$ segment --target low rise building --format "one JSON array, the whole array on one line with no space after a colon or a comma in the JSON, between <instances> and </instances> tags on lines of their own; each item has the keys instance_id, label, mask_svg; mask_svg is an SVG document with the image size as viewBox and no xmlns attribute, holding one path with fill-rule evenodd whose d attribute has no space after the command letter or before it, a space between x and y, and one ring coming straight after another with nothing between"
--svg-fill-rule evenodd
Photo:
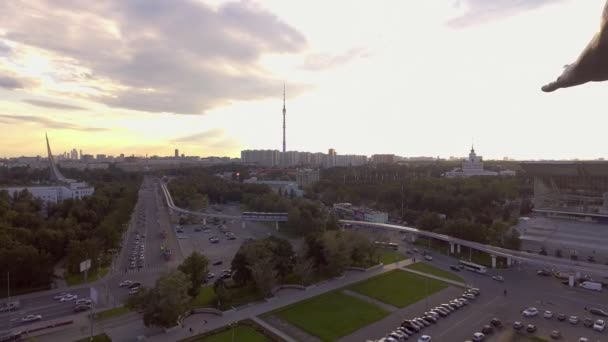
<instances>
[{"instance_id":1,"label":"low rise building","mask_svg":"<svg viewBox=\"0 0 608 342\"><path fill-rule=\"evenodd\" d=\"M353 205L349 203L337 203L332 206L336 212L340 217L345 218L361 221L379 223L388 223L388 213L379 211L373 209L362 207L358 207Z\"/></svg>"},{"instance_id":2,"label":"low rise building","mask_svg":"<svg viewBox=\"0 0 608 342\"><path fill-rule=\"evenodd\" d=\"M299 187L303 187L314 183L319 181L320 177L320 174L318 169L298 169L296 172L296 181Z\"/></svg>"}]
</instances>

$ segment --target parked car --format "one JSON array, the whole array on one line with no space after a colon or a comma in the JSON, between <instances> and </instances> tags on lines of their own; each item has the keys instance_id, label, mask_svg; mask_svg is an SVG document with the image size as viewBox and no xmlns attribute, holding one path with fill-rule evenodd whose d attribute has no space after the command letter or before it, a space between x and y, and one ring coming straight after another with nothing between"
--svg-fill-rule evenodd
<instances>
[{"instance_id":1,"label":"parked car","mask_svg":"<svg viewBox=\"0 0 608 342\"><path fill-rule=\"evenodd\" d=\"M568 320L571 324L577 324L579 321L578 317L576 316L570 316Z\"/></svg>"},{"instance_id":2,"label":"parked car","mask_svg":"<svg viewBox=\"0 0 608 342\"><path fill-rule=\"evenodd\" d=\"M562 321L566 320L566 315L563 314L559 314L557 317L558 321Z\"/></svg>"},{"instance_id":3,"label":"parked car","mask_svg":"<svg viewBox=\"0 0 608 342\"><path fill-rule=\"evenodd\" d=\"M528 324L526 328L526 331L530 333L534 333L537 329L535 325L531 324Z\"/></svg>"},{"instance_id":4,"label":"parked car","mask_svg":"<svg viewBox=\"0 0 608 342\"><path fill-rule=\"evenodd\" d=\"M481 330L483 334L490 334L492 331L493 330L491 326L489 325L484 325Z\"/></svg>"},{"instance_id":5,"label":"parked car","mask_svg":"<svg viewBox=\"0 0 608 342\"><path fill-rule=\"evenodd\" d=\"M524 327L522 322L517 321L515 323L514 321L513 328L516 330L520 330Z\"/></svg>"},{"instance_id":6,"label":"parked car","mask_svg":"<svg viewBox=\"0 0 608 342\"><path fill-rule=\"evenodd\" d=\"M459 266L455 265L451 265L450 268L451 270L459 272L460 270Z\"/></svg>"},{"instance_id":7,"label":"parked car","mask_svg":"<svg viewBox=\"0 0 608 342\"><path fill-rule=\"evenodd\" d=\"M133 288L129 290L128 294L131 295L136 295L139 291L139 287L135 288Z\"/></svg>"},{"instance_id":8,"label":"parked car","mask_svg":"<svg viewBox=\"0 0 608 342\"><path fill-rule=\"evenodd\" d=\"M594 323L592 319L588 318L584 318L586 319L583 319L583 325L586 327L593 327Z\"/></svg>"},{"instance_id":9,"label":"parked car","mask_svg":"<svg viewBox=\"0 0 608 342\"><path fill-rule=\"evenodd\" d=\"M495 327L500 327L502 326L502 322L497 318L493 318L491 321L491 325Z\"/></svg>"},{"instance_id":10,"label":"parked car","mask_svg":"<svg viewBox=\"0 0 608 342\"><path fill-rule=\"evenodd\" d=\"M538 315L538 309L535 308L535 307L532 307L528 308L523 311L523 315L526 317L533 317Z\"/></svg>"},{"instance_id":11,"label":"parked car","mask_svg":"<svg viewBox=\"0 0 608 342\"><path fill-rule=\"evenodd\" d=\"M545 311L544 312L543 317L549 319L553 317L553 313L551 311L547 310Z\"/></svg>"},{"instance_id":12,"label":"parked car","mask_svg":"<svg viewBox=\"0 0 608 342\"><path fill-rule=\"evenodd\" d=\"M605 324L604 320L598 319L598 321L597 319L593 325L593 329L600 332L603 332L605 328Z\"/></svg>"},{"instance_id":13,"label":"parked car","mask_svg":"<svg viewBox=\"0 0 608 342\"><path fill-rule=\"evenodd\" d=\"M500 276L493 276L492 279L500 282L504 282L504 277Z\"/></svg>"},{"instance_id":14,"label":"parked car","mask_svg":"<svg viewBox=\"0 0 608 342\"><path fill-rule=\"evenodd\" d=\"M91 299L85 298L81 299L76 300L75 304L78 305L85 304L89 304L89 306L92 302Z\"/></svg>"},{"instance_id":15,"label":"parked car","mask_svg":"<svg viewBox=\"0 0 608 342\"><path fill-rule=\"evenodd\" d=\"M424 315L421 317L424 321L425 320L433 324L437 323L438 319L430 315Z\"/></svg>"},{"instance_id":16,"label":"parked car","mask_svg":"<svg viewBox=\"0 0 608 342\"><path fill-rule=\"evenodd\" d=\"M590 308L589 311L592 314L605 317L608 317L608 312L604 310L597 308Z\"/></svg>"},{"instance_id":17,"label":"parked car","mask_svg":"<svg viewBox=\"0 0 608 342\"><path fill-rule=\"evenodd\" d=\"M472 341L479 342L484 340L485 336L483 333L477 332L473 334Z\"/></svg>"},{"instance_id":18,"label":"parked car","mask_svg":"<svg viewBox=\"0 0 608 342\"><path fill-rule=\"evenodd\" d=\"M550 335L551 338L554 339L560 339L562 336L561 332L558 330L553 330Z\"/></svg>"},{"instance_id":19,"label":"parked car","mask_svg":"<svg viewBox=\"0 0 608 342\"><path fill-rule=\"evenodd\" d=\"M418 342L431 342L431 336L427 335L425 335L421 336L418 340Z\"/></svg>"},{"instance_id":20,"label":"parked car","mask_svg":"<svg viewBox=\"0 0 608 342\"><path fill-rule=\"evenodd\" d=\"M42 315L36 315L30 314L32 315L28 315L22 318L21 321L22 323L26 323L35 321L42 320Z\"/></svg>"},{"instance_id":21,"label":"parked car","mask_svg":"<svg viewBox=\"0 0 608 342\"><path fill-rule=\"evenodd\" d=\"M427 254L427 255L424 256L424 259L428 261L432 261L433 259L433 257L432 256Z\"/></svg>"},{"instance_id":22,"label":"parked car","mask_svg":"<svg viewBox=\"0 0 608 342\"><path fill-rule=\"evenodd\" d=\"M215 261L211 264L215 266L223 264L223 261L222 260L219 260Z\"/></svg>"},{"instance_id":23,"label":"parked car","mask_svg":"<svg viewBox=\"0 0 608 342\"><path fill-rule=\"evenodd\" d=\"M128 286L129 289L138 288L141 286L141 283L137 282L133 282L132 284Z\"/></svg>"}]
</instances>

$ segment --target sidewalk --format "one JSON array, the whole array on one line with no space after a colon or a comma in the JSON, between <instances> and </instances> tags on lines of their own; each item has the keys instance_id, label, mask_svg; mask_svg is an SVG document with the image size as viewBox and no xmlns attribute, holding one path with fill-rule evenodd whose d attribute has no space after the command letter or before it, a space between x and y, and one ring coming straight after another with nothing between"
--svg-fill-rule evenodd
<instances>
[{"instance_id":1,"label":"sidewalk","mask_svg":"<svg viewBox=\"0 0 608 342\"><path fill-rule=\"evenodd\" d=\"M430 278L442 281L456 286L465 287L470 287L467 284L449 279L426 273L404 267L402 267L401 270L404 271L416 274Z\"/></svg>"},{"instance_id":2,"label":"sidewalk","mask_svg":"<svg viewBox=\"0 0 608 342\"><path fill-rule=\"evenodd\" d=\"M296 293L289 297L278 298L274 299L236 311L232 312L220 317L209 318L209 316L194 315L189 317L185 320L184 325L188 327L192 327L197 331L206 331L213 330L222 326L248 318L252 319L257 316L270 311L334 290L347 286L352 284L411 264L411 260L404 260L397 263L384 266L384 267L368 272L348 272L346 276L342 278L337 278L317 285L313 285L307 288L307 290ZM149 337L146 341L156 341L160 342L169 341L176 341L191 336L187 329L181 329L169 333ZM111 335L114 341L127 341L124 339L119 339L119 336L114 340L115 336ZM209 323L203 324L205 319Z\"/></svg>"}]
</instances>

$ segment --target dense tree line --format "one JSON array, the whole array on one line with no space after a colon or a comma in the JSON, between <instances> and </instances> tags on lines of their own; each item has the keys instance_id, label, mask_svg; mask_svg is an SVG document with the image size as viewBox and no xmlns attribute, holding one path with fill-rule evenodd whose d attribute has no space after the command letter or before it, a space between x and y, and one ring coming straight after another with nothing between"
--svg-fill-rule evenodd
<instances>
[{"instance_id":1,"label":"dense tree line","mask_svg":"<svg viewBox=\"0 0 608 342\"><path fill-rule=\"evenodd\" d=\"M517 232L510 228L521 213L527 214L531 208L529 199L532 191L529 179L523 176L511 177L476 177L461 179L452 179L440 177L442 173L450 169L450 163L425 163L427 164L366 166L355 168L336 168L324 170L321 181L308 188L308 197L319 199L328 205L344 202L370 207L388 212L393 219L402 220L421 229L432 230L469 240L517 249L519 245ZM499 164L496 169L505 169Z\"/></svg>"},{"instance_id":2,"label":"dense tree line","mask_svg":"<svg viewBox=\"0 0 608 342\"><path fill-rule=\"evenodd\" d=\"M175 177L170 181L168 186L175 204L178 206L198 210L202 209L200 203L219 203L238 202L242 204L245 210L265 212L288 212L289 221L281 224L281 227L287 229L296 234L305 234L309 232L323 230L328 216L321 208L318 202L303 198L292 198L287 194L282 195L272 191L267 185L242 183L237 181L226 181L214 175L215 170L203 169L188 170L188 174Z\"/></svg>"},{"instance_id":3,"label":"dense tree line","mask_svg":"<svg viewBox=\"0 0 608 342\"><path fill-rule=\"evenodd\" d=\"M79 273L79 262L91 258L93 270L110 263L112 250L119 246L122 233L133 209L141 179L138 175L124 173L116 169L101 171L78 171L64 170L65 175L88 181L96 188L94 194L81 200L66 200L57 204L45 204L25 190L10 197L6 191L0 191L0 269L3 273L10 272L11 288L30 288L46 286L53 280L53 266L65 257L68 273ZM35 180L39 175L38 171L21 170L20 180ZM5 281L0 286L5 288Z\"/></svg>"}]
</instances>

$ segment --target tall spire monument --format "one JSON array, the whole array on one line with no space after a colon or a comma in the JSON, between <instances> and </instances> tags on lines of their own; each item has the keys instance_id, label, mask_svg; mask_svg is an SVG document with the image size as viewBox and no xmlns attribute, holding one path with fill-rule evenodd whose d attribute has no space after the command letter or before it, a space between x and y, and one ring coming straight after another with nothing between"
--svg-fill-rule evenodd
<instances>
[{"instance_id":1,"label":"tall spire monument","mask_svg":"<svg viewBox=\"0 0 608 342\"><path fill-rule=\"evenodd\" d=\"M285 83L284 83L283 110L282 109L283 117L283 147L282 151L285 152L286 152L286 116L285 97Z\"/></svg>"}]
</instances>

